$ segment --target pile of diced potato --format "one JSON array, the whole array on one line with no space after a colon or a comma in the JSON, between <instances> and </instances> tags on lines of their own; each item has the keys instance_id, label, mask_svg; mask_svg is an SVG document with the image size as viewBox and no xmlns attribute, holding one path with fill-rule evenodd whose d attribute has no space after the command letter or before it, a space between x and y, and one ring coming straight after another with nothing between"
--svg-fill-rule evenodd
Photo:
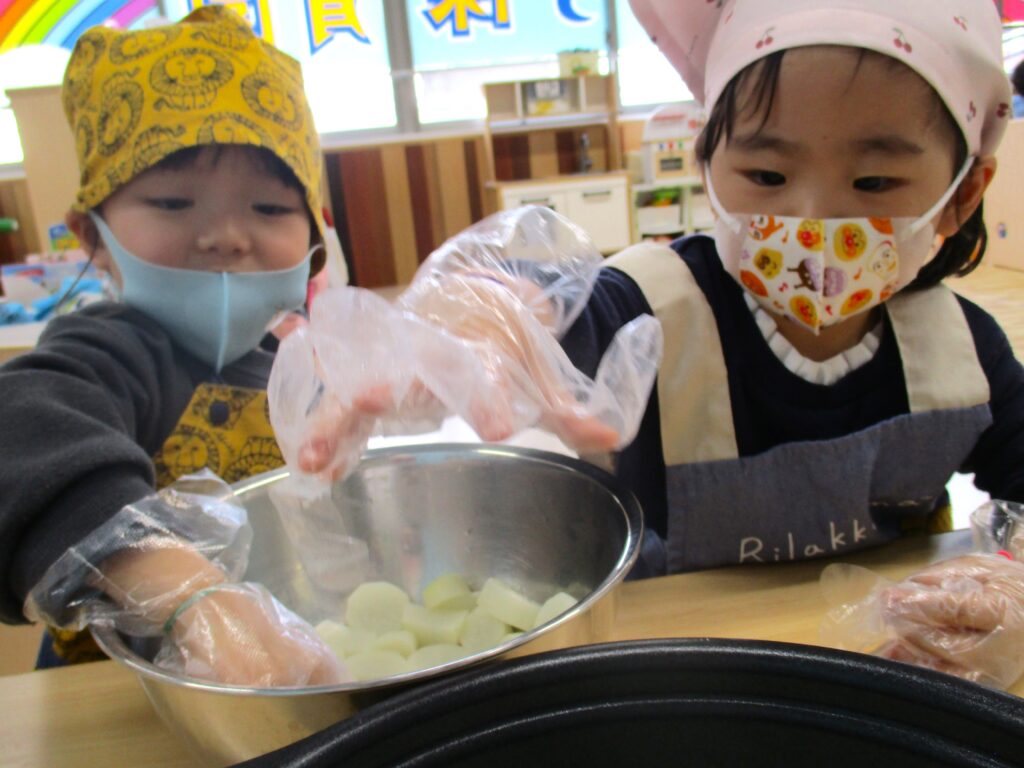
<instances>
[{"instance_id":1,"label":"pile of diced potato","mask_svg":"<svg viewBox=\"0 0 1024 768\"><path fill-rule=\"evenodd\" d=\"M488 578L479 592L474 592L462 575L451 573L438 577L423 589L422 604L413 602L405 591L392 583L380 581L363 583L349 595L343 622L324 620L315 628L319 635L343 662L355 681L367 681L432 667L462 658L498 645L526 631L545 624L574 606L577 600L565 592L556 593L542 604L533 601L499 579Z\"/></svg>"}]
</instances>

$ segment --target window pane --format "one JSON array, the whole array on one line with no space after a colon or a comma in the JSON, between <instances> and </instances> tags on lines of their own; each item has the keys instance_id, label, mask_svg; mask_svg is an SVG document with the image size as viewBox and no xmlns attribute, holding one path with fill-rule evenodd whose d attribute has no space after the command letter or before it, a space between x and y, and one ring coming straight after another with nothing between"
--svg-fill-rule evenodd
<instances>
[{"instance_id":1,"label":"window pane","mask_svg":"<svg viewBox=\"0 0 1024 768\"><path fill-rule=\"evenodd\" d=\"M607 23L603 0L406 0L420 123L478 119L485 117L485 106L481 87L483 83L559 76L557 52L578 49L605 51ZM603 71L607 71L607 57L602 55Z\"/></svg>"},{"instance_id":2,"label":"window pane","mask_svg":"<svg viewBox=\"0 0 1024 768\"><path fill-rule=\"evenodd\" d=\"M63 79L63 73L70 55L70 50L49 44L26 44L0 53L0 164L19 163L24 159L15 117L5 92L9 89L59 85Z\"/></svg>"},{"instance_id":3,"label":"window pane","mask_svg":"<svg viewBox=\"0 0 1024 768\"><path fill-rule=\"evenodd\" d=\"M627 0L616 0L616 19L619 43L618 58L618 82L621 106L625 107L691 100L693 96L687 88L679 75L651 40L634 16Z\"/></svg>"},{"instance_id":4,"label":"window pane","mask_svg":"<svg viewBox=\"0 0 1024 768\"><path fill-rule=\"evenodd\" d=\"M0 2L0 112L0 164L20 163L23 157L14 115L9 109L4 89L56 85L62 83L63 71L74 44L84 30L96 24L107 23L124 28L138 28L158 16L158 0L125 0L119 3L108 0L82 0L72 3L45 2L37 0L33 2Z\"/></svg>"},{"instance_id":5,"label":"window pane","mask_svg":"<svg viewBox=\"0 0 1024 768\"><path fill-rule=\"evenodd\" d=\"M242 0L238 2L210 0L164 0L169 18L177 20L196 7L213 4L229 5L244 14L258 34L302 63L306 91L318 131L324 133L394 126L397 121L388 55L383 0Z\"/></svg>"}]
</instances>

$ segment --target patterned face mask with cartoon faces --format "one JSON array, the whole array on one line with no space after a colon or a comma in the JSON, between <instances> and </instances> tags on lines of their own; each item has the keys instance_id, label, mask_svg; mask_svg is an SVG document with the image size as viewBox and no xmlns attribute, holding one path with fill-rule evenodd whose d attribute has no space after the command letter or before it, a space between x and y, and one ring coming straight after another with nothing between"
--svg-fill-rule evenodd
<instances>
[{"instance_id":1,"label":"patterned face mask with cartoon faces","mask_svg":"<svg viewBox=\"0 0 1024 768\"><path fill-rule=\"evenodd\" d=\"M968 159L948 189L929 211L917 218L840 218L818 219L782 216L730 213L723 209L710 183L710 168L706 173L707 190L716 218L714 234L718 254L727 272L769 312L788 316L814 333L882 303L913 280L923 266L931 260L942 243L932 222L949 200L973 164L973 157Z\"/></svg>"}]
</instances>

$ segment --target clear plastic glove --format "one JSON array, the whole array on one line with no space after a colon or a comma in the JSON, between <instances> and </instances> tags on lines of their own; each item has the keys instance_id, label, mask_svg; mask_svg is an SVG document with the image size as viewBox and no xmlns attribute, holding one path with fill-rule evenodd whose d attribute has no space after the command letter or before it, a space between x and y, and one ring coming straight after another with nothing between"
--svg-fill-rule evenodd
<instances>
[{"instance_id":1,"label":"clear plastic glove","mask_svg":"<svg viewBox=\"0 0 1024 768\"><path fill-rule=\"evenodd\" d=\"M829 565L822 574L822 585L828 601L834 605L822 625L822 640L828 645L868 653L941 671L1005 690L1024 673L1024 565L1001 555L971 554L934 564L895 585L861 568L847 565Z\"/></svg>"},{"instance_id":2,"label":"clear plastic glove","mask_svg":"<svg viewBox=\"0 0 1024 768\"><path fill-rule=\"evenodd\" d=\"M503 285L517 295L525 308L554 336L561 338L585 307L604 259L584 231L566 218L543 206L529 206L493 214L443 243L421 266L413 282L412 288L432 280L435 286L445 284L445 277L483 276Z\"/></svg>"},{"instance_id":3,"label":"clear plastic glove","mask_svg":"<svg viewBox=\"0 0 1024 768\"><path fill-rule=\"evenodd\" d=\"M999 553L1007 553L1015 560L1024 562L1024 504L1000 500L990 500L973 511L970 517L974 548L980 552Z\"/></svg>"},{"instance_id":4,"label":"clear plastic glove","mask_svg":"<svg viewBox=\"0 0 1024 768\"><path fill-rule=\"evenodd\" d=\"M157 665L190 677L253 687L311 686L331 684L351 680L333 652L327 647L309 624L287 609L260 585L243 583L223 585L202 590L180 606L168 621L168 634L155 659Z\"/></svg>"},{"instance_id":5,"label":"clear plastic glove","mask_svg":"<svg viewBox=\"0 0 1024 768\"><path fill-rule=\"evenodd\" d=\"M90 624L112 625L125 634L143 637L164 635L155 662L172 670L215 681L244 685L303 685L342 681L346 676L333 655L306 622L280 605L266 590L253 584L233 585L246 570L252 535L245 510L224 482L208 471L181 479L172 486L123 508L109 521L67 551L47 571L26 599L25 616L58 627L81 630Z\"/></svg>"},{"instance_id":6,"label":"clear plastic glove","mask_svg":"<svg viewBox=\"0 0 1024 768\"><path fill-rule=\"evenodd\" d=\"M485 441L501 441L530 426L543 426L582 454L602 453L626 446L636 434L661 359L662 331L654 317L641 317L619 330L592 381L575 368L557 342L583 309L600 266L600 256L583 232L546 208L526 208L494 215L446 242L421 267L413 283L394 306L369 293L350 288L326 293L317 300L309 328L292 334L280 348L268 386L271 420L286 460L292 469L329 480L339 479L355 465L370 435L435 430L447 413L461 416Z\"/></svg>"},{"instance_id":7,"label":"clear plastic glove","mask_svg":"<svg viewBox=\"0 0 1024 768\"><path fill-rule=\"evenodd\" d=\"M228 484L207 470L180 479L171 486L124 507L108 521L73 546L50 567L29 594L24 607L26 618L77 631L94 622L113 624L126 633L142 636L154 633L154 626L164 622L172 609L196 590L224 581L237 581L246 571L253 533L246 513ZM114 600L101 599L106 594Z\"/></svg>"}]
</instances>

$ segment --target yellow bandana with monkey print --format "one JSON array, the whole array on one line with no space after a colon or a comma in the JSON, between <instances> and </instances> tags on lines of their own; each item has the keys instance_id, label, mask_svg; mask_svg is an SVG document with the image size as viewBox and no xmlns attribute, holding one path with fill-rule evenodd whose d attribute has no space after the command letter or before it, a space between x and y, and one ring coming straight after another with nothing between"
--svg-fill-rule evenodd
<instances>
[{"instance_id":1,"label":"yellow bandana with monkey print","mask_svg":"<svg viewBox=\"0 0 1024 768\"><path fill-rule=\"evenodd\" d=\"M270 150L288 165L305 188L306 201L322 236L321 169L319 140L305 95L299 63L256 36L246 21L233 10L219 6L203 6L177 24L137 31L122 31L96 26L79 37L67 67L63 87L63 106L76 141L81 180L73 209L84 212L97 206L115 190L171 154L185 148L215 144L250 145Z\"/></svg>"}]
</instances>

